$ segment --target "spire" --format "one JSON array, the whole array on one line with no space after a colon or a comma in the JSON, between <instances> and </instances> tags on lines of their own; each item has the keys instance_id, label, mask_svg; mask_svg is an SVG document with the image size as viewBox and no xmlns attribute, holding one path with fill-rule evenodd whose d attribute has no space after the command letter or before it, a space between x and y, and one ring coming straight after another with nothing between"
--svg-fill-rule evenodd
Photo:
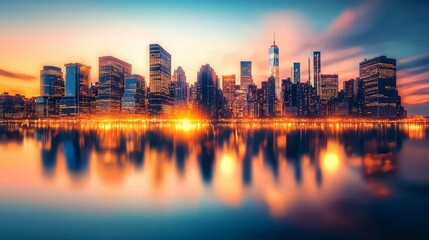
<instances>
[{"instance_id":1,"label":"spire","mask_svg":"<svg viewBox=\"0 0 429 240\"><path fill-rule=\"evenodd\" d=\"M273 44L273 45L277 45L275 43L275 31L273 34L274 39Z\"/></svg>"}]
</instances>

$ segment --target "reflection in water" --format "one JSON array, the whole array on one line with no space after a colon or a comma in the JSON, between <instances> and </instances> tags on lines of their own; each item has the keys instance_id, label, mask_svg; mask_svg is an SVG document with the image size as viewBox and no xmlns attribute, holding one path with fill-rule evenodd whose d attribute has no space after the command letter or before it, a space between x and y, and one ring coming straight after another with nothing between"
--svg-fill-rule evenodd
<instances>
[{"instance_id":1,"label":"reflection in water","mask_svg":"<svg viewBox=\"0 0 429 240\"><path fill-rule=\"evenodd\" d=\"M296 226L309 225L317 221L317 225L330 224L354 228L356 224L340 202L336 202L337 207L314 208L331 201L337 201L340 195L367 193L374 198L385 198L391 196L393 190L388 177L396 175L401 161L400 155L405 141L429 141L428 126L423 124L358 123L354 124L310 123L294 123L267 126L256 124L200 124L183 122L179 123L122 123L76 124L68 126L50 125L29 125L5 124L0 126L0 145L15 144L23 145L32 139L36 139L44 181L71 179L85 184L83 189L106 189L108 193L123 190L126 198L134 197L141 200L137 204L145 204L141 199L150 199L149 205L176 206L214 201L233 207L242 206L249 201L265 206L270 215L276 219L291 218ZM323 219L299 217L309 215L308 212L319 213Z\"/></svg>"}]
</instances>

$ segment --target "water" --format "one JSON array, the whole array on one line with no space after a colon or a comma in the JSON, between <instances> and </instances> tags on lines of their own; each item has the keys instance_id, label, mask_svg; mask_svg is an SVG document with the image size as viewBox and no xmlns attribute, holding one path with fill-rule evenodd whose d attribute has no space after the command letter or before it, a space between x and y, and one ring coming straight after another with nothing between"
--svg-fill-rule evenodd
<instances>
[{"instance_id":1,"label":"water","mask_svg":"<svg viewBox=\"0 0 429 240\"><path fill-rule=\"evenodd\" d=\"M425 238L429 232L427 217L429 213L429 126L424 124L373 124L299 123L275 125L166 123L162 124L116 123L100 123L0 124L0 236L4 239L76 239L81 238L126 239L253 239L306 238L339 239Z\"/></svg>"}]
</instances>

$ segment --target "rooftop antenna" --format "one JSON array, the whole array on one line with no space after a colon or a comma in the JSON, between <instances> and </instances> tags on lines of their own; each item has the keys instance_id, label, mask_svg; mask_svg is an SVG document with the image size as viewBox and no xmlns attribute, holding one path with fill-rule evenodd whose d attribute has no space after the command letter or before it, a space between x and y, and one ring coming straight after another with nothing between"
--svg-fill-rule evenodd
<instances>
[{"instance_id":1,"label":"rooftop antenna","mask_svg":"<svg viewBox=\"0 0 429 240\"><path fill-rule=\"evenodd\" d=\"M275 43L275 31L273 34L274 39L273 43L275 44L273 45L277 45Z\"/></svg>"}]
</instances>

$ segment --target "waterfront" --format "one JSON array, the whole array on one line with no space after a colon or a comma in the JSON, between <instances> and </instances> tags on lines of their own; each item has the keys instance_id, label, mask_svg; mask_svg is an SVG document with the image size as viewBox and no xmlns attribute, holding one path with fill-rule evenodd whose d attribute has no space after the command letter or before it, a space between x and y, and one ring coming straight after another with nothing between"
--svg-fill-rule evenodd
<instances>
[{"instance_id":1,"label":"waterfront","mask_svg":"<svg viewBox=\"0 0 429 240\"><path fill-rule=\"evenodd\" d=\"M0 131L0 233L8 238L122 238L139 239L143 238L182 239L196 238L233 239L240 237L264 239L292 236L296 238L354 238L358 239L403 238L418 238L428 233L425 220L429 210L429 124L385 122L357 123L320 122L316 123L252 124L228 123L216 124L188 121L158 123L132 121L66 122L41 122L1 123Z\"/></svg>"}]
</instances>

